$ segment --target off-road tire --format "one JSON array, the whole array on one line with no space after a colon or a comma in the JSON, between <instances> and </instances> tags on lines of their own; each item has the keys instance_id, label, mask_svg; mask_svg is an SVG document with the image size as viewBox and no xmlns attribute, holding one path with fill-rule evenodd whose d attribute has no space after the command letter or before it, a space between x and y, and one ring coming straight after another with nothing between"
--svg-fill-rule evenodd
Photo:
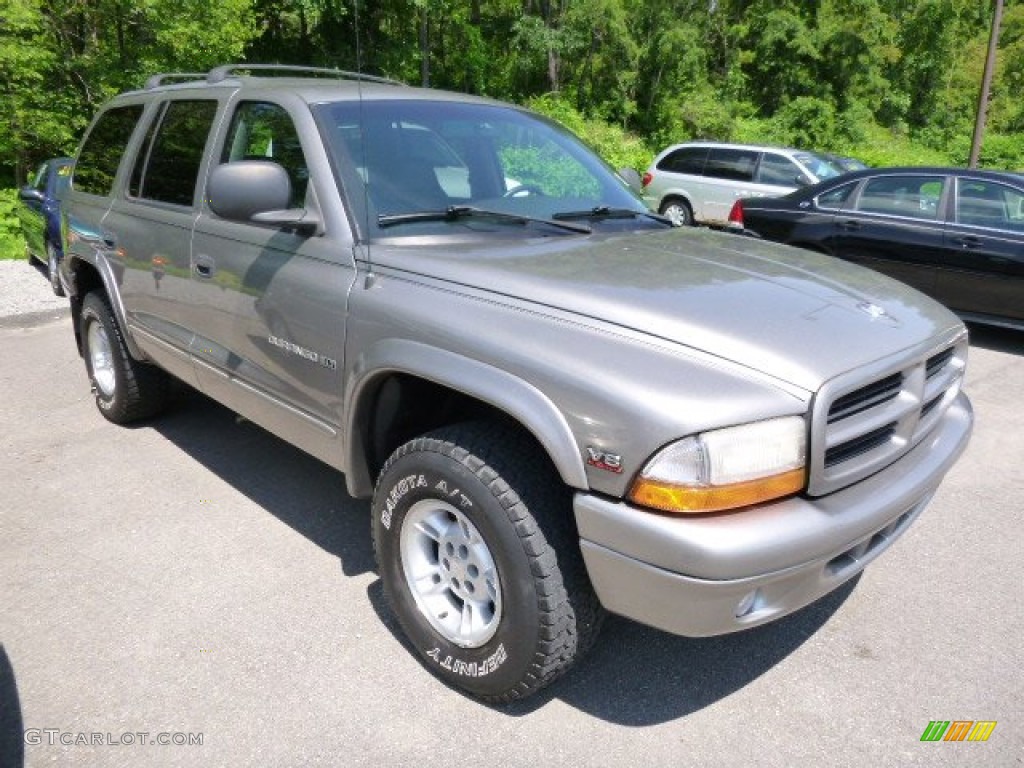
<instances>
[{"instance_id":1,"label":"off-road tire","mask_svg":"<svg viewBox=\"0 0 1024 768\"><path fill-rule=\"evenodd\" d=\"M471 422L446 428L403 444L389 458L379 476L372 507L372 529L375 554L385 594L406 635L428 669L449 684L489 703L500 704L528 696L561 676L593 643L605 615L585 573L572 511L571 494L536 443L516 428ZM441 537L433 550L431 537L424 538L420 527L412 525L402 534L408 521L422 520L425 513L450 522L448 530L464 528L480 537L466 562L452 565L461 574L473 573L473 551L481 552L494 566L494 580L499 597L493 620L493 636L478 632L469 648L439 630L417 600L425 599L419 587L412 587L406 573L414 571L413 558L403 553L403 534L426 542L427 559L436 557L438 578L445 579L435 591L458 607L457 579L440 565L446 556ZM480 573L476 594L485 586ZM460 553L451 549L453 562Z\"/></svg>"},{"instance_id":2,"label":"off-road tire","mask_svg":"<svg viewBox=\"0 0 1024 768\"><path fill-rule=\"evenodd\" d=\"M167 374L154 366L134 360L127 351L123 335L106 298L101 292L91 292L84 298L80 318L80 328L85 362L97 405L103 416L113 423L124 424L153 416L164 408L168 399L169 384ZM98 379L94 364L98 355L103 358ZM97 349L97 343L101 347L105 338L106 350Z\"/></svg>"}]
</instances>

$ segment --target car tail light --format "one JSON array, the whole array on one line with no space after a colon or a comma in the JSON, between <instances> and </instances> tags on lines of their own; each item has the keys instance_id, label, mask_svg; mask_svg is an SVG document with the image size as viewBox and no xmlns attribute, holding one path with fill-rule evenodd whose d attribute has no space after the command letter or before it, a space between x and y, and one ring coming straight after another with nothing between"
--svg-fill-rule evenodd
<instances>
[{"instance_id":1,"label":"car tail light","mask_svg":"<svg viewBox=\"0 0 1024 768\"><path fill-rule=\"evenodd\" d=\"M650 172L645 172L642 176L641 180L642 186L646 188L654 178Z\"/></svg>"},{"instance_id":2,"label":"car tail light","mask_svg":"<svg viewBox=\"0 0 1024 768\"><path fill-rule=\"evenodd\" d=\"M742 229L744 228L744 220L742 199L737 199L731 209L728 218L728 227Z\"/></svg>"}]
</instances>

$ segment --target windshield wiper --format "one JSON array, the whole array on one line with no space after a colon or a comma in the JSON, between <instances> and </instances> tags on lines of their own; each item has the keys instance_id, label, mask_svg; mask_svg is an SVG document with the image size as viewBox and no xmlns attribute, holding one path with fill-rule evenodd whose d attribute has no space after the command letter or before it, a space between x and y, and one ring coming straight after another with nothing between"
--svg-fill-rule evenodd
<instances>
[{"instance_id":1,"label":"windshield wiper","mask_svg":"<svg viewBox=\"0 0 1024 768\"><path fill-rule=\"evenodd\" d=\"M560 212L553 215L552 219L559 220L581 219L585 218L594 219L618 219L635 218L641 216L663 223L669 221L661 216L648 211L642 211L626 208L615 208L605 205L599 205L590 209Z\"/></svg>"},{"instance_id":2,"label":"windshield wiper","mask_svg":"<svg viewBox=\"0 0 1024 768\"><path fill-rule=\"evenodd\" d=\"M450 206L444 210L412 212L397 214L382 214L378 216L378 225L383 228L412 222L451 221L472 217L482 217L522 224L531 223L539 223L581 234L589 234L593 231L589 226L550 219L522 215L480 208L473 206Z\"/></svg>"}]
</instances>

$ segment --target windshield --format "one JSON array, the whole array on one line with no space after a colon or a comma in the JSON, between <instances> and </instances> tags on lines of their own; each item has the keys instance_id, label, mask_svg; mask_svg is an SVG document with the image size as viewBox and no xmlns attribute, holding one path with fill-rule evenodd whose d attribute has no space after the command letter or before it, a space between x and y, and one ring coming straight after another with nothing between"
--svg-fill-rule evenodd
<instances>
[{"instance_id":1,"label":"windshield","mask_svg":"<svg viewBox=\"0 0 1024 768\"><path fill-rule=\"evenodd\" d=\"M797 160L802 164L815 176L818 181L823 181L843 174L846 171L836 162L824 155L813 152L802 152L796 155Z\"/></svg>"},{"instance_id":2,"label":"windshield","mask_svg":"<svg viewBox=\"0 0 1024 768\"><path fill-rule=\"evenodd\" d=\"M607 165L568 132L535 115L499 105L433 100L366 101L319 104L314 110L333 157L347 196L356 211L357 225L370 236L402 237L429 234L499 233L503 235L569 235L587 232L590 226L553 226L567 214L585 218L591 214L598 227L615 228L662 225L650 219L648 209Z\"/></svg>"}]
</instances>

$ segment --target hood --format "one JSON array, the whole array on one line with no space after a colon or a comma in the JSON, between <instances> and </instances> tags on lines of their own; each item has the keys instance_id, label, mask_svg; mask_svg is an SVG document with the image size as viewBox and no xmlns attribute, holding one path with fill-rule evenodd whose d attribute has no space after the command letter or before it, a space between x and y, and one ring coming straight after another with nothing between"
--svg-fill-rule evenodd
<instances>
[{"instance_id":1,"label":"hood","mask_svg":"<svg viewBox=\"0 0 1024 768\"><path fill-rule=\"evenodd\" d=\"M487 243L403 246L373 246L374 266L394 268L609 323L712 354L813 392L833 377L917 344L960 325L955 315L914 289L873 271L820 254L731 234L695 229L678 229L607 237L560 237L526 241L491 241Z\"/></svg>"}]
</instances>

